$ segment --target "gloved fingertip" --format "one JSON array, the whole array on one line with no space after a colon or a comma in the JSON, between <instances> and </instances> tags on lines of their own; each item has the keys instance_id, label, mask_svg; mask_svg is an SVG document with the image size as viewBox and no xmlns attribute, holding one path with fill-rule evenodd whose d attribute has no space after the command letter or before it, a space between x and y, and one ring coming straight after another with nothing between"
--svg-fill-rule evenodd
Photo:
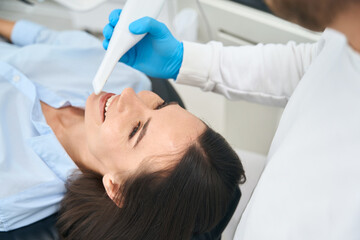
<instances>
[{"instance_id":1,"label":"gloved fingertip","mask_svg":"<svg viewBox=\"0 0 360 240\"><path fill-rule=\"evenodd\" d=\"M106 51L108 48L109 42L106 38L104 41L103 39L103 47Z\"/></svg>"},{"instance_id":2,"label":"gloved fingertip","mask_svg":"<svg viewBox=\"0 0 360 240\"><path fill-rule=\"evenodd\" d=\"M143 30L142 23L141 24L140 20L139 20L132 22L129 26L129 31L134 34L143 34Z\"/></svg>"},{"instance_id":3,"label":"gloved fingertip","mask_svg":"<svg viewBox=\"0 0 360 240\"><path fill-rule=\"evenodd\" d=\"M122 11L121 9L118 9L114 10L110 13L109 18L109 22L111 26L115 27L118 21Z\"/></svg>"},{"instance_id":4,"label":"gloved fingertip","mask_svg":"<svg viewBox=\"0 0 360 240\"><path fill-rule=\"evenodd\" d=\"M167 35L169 31L165 24L160 22L153 18L149 17L145 17L135 21L131 24L130 23L129 30L134 34L146 34L148 33L154 36L159 37L163 37Z\"/></svg>"},{"instance_id":5,"label":"gloved fingertip","mask_svg":"<svg viewBox=\"0 0 360 240\"><path fill-rule=\"evenodd\" d=\"M112 37L113 31L113 27L109 24L108 24L104 27L103 31L103 35L105 38L106 39L110 39Z\"/></svg>"}]
</instances>

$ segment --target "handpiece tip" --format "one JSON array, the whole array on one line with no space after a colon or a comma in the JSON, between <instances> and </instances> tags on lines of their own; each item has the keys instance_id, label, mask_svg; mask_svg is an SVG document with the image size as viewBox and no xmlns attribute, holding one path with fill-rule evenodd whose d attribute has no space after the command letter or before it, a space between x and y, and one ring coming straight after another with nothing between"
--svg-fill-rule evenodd
<instances>
[{"instance_id":1,"label":"handpiece tip","mask_svg":"<svg viewBox=\"0 0 360 240\"><path fill-rule=\"evenodd\" d=\"M93 84L94 93L97 95L99 95L101 92L105 84L105 81L100 80L102 79L96 78L93 81L93 82L92 86Z\"/></svg>"}]
</instances>

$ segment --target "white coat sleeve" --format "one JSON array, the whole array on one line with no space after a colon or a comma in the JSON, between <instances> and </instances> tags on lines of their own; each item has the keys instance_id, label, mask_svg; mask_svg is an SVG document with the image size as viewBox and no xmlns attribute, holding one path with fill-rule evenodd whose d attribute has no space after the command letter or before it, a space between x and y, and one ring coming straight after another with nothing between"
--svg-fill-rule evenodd
<instances>
[{"instance_id":1,"label":"white coat sleeve","mask_svg":"<svg viewBox=\"0 0 360 240\"><path fill-rule=\"evenodd\" d=\"M176 81L178 83L196 86L205 91L212 91L223 95L229 99L234 100L245 100L270 105L284 107L287 103L294 90L307 69L318 54L318 43L298 44L290 41L287 45L277 44L269 44L265 45L261 44L254 46L224 47L220 42L211 42L205 45L196 43L184 42L184 54L183 63Z\"/></svg>"}]
</instances>

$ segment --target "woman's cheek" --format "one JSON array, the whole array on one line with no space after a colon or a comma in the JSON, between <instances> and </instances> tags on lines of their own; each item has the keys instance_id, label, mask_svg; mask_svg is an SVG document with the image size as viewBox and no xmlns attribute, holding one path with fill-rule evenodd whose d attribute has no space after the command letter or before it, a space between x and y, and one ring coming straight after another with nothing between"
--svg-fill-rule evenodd
<instances>
[{"instance_id":1,"label":"woman's cheek","mask_svg":"<svg viewBox=\"0 0 360 240\"><path fill-rule=\"evenodd\" d=\"M101 138L101 143L105 145L104 147L111 151L115 151L126 146L129 140L124 129L120 129L121 127L119 125L115 124L110 125L110 124L102 129Z\"/></svg>"}]
</instances>

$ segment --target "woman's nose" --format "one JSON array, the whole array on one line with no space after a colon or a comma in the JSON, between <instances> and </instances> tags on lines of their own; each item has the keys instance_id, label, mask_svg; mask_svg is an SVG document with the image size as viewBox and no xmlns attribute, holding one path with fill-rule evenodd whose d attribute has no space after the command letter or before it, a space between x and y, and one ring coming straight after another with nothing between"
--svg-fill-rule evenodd
<instances>
[{"instance_id":1,"label":"woman's nose","mask_svg":"<svg viewBox=\"0 0 360 240\"><path fill-rule=\"evenodd\" d=\"M118 107L119 111L132 110L143 108L143 104L136 94L134 90L131 88L127 88L123 90L123 91L118 102Z\"/></svg>"},{"instance_id":2,"label":"woman's nose","mask_svg":"<svg viewBox=\"0 0 360 240\"><path fill-rule=\"evenodd\" d=\"M135 91L131 88L126 88L122 91L121 96L122 96L126 98L131 97L137 96L136 95Z\"/></svg>"}]
</instances>

